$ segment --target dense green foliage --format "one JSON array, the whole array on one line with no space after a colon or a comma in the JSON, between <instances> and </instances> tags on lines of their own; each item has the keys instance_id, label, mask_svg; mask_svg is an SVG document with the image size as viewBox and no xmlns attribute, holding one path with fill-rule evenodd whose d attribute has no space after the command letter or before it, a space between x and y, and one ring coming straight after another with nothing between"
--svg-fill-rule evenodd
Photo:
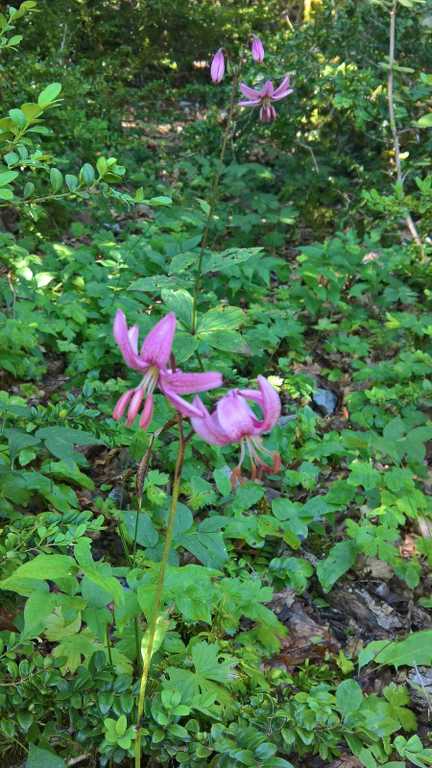
<instances>
[{"instance_id":1,"label":"dense green foliage","mask_svg":"<svg viewBox=\"0 0 432 768\"><path fill-rule=\"evenodd\" d=\"M432 765L424 712L411 696L410 673L417 673L417 690L432 663L431 565L432 315L431 247L432 7L430 0L322 0L306 24L299 4L139 0L30 0L0 14L0 47L3 102L0 129L0 747L4 767L132 766L140 677L165 536L177 448L175 432L157 434L174 412L159 393L149 432L113 420L113 405L127 386L137 386L138 373L126 370L112 336L113 313L120 307L143 335L168 311L176 312L175 360L185 371L220 370L227 387L249 387L259 374L266 376L282 396L283 414L265 445L282 456L282 472L233 487L230 477L239 446L213 447L189 431L174 533L143 720L143 766L284 768L334 765L398 768ZM265 69L275 81L291 71L295 93L279 104L277 121L263 125L252 110L238 110L229 126L230 80L211 86L205 61L222 45L233 60L254 31L266 45ZM347 595L373 594L376 624L366 622L366 607L352 618ZM135 476L149 447L152 458L137 501ZM389 73L402 168L400 179L389 105ZM396 61L388 59L391 9L396 11ZM253 84L257 67L245 56L241 77ZM296 614L309 626L308 639L297 633ZM223 162L219 153L224 134L228 139Z\"/></svg>"}]
</instances>

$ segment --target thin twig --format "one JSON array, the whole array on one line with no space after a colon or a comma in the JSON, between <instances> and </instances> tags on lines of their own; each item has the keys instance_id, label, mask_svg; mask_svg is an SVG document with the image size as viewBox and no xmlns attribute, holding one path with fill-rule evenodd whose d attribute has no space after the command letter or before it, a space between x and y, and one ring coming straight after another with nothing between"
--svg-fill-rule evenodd
<instances>
[{"instance_id":1,"label":"thin twig","mask_svg":"<svg viewBox=\"0 0 432 768\"><path fill-rule=\"evenodd\" d=\"M67 763L68 768L69 767L74 766L87 760L90 758L90 753L82 755L70 759Z\"/></svg>"},{"instance_id":2,"label":"thin twig","mask_svg":"<svg viewBox=\"0 0 432 768\"><path fill-rule=\"evenodd\" d=\"M299 140L296 140L296 143L300 146L307 150L311 155L314 167L317 174L319 174L319 168L318 163L316 159L316 157L311 147L308 145L304 143Z\"/></svg>"},{"instance_id":3,"label":"thin twig","mask_svg":"<svg viewBox=\"0 0 432 768\"><path fill-rule=\"evenodd\" d=\"M392 136L397 180L402 192L404 187L404 182L401 165L400 140L395 114L394 103L394 76L395 54L396 28L396 15L398 0L394 0L390 12L389 45L389 60L387 86L387 92L389 120ZM410 212L406 212L405 221L408 229L413 239L419 248L423 259L424 257L424 249L422 241Z\"/></svg>"}]
</instances>

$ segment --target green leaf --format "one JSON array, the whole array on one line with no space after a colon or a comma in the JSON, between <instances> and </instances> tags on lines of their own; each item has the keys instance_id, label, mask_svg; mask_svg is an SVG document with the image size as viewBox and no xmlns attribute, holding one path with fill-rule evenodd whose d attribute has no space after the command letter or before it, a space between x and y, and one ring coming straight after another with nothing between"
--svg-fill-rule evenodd
<instances>
[{"instance_id":1,"label":"green leaf","mask_svg":"<svg viewBox=\"0 0 432 768\"><path fill-rule=\"evenodd\" d=\"M46 427L37 430L35 436L42 439L50 452L57 458L64 460L74 460L77 456L73 449L74 445L99 445L104 443L90 433L65 427Z\"/></svg>"},{"instance_id":2,"label":"green leaf","mask_svg":"<svg viewBox=\"0 0 432 768\"><path fill-rule=\"evenodd\" d=\"M144 512L137 513L135 510L130 510L122 513L122 518L125 524L130 541L134 541L135 536L136 518L138 513L138 524L136 542L143 547L152 547L156 546L159 540L159 536L148 513Z\"/></svg>"},{"instance_id":3,"label":"green leaf","mask_svg":"<svg viewBox=\"0 0 432 768\"><path fill-rule=\"evenodd\" d=\"M350 464L350 475L347 480L348 484L354 486L362 486L367 491L371 490L377 487L380 481L380 472L367 463L356 460Z\"/></svg>"},{"instance_id":4,"label":"green leaf","mask_svg":"<svg viewBox=\"0 0 432 768\"><path fill-rule=\"evenodd\" d=\"M329 592L338 579L343 575L354 565L357 555L357 549L353 542L349 541L344 541L338 543L332 547L327 558L319 562L316 569L317 575L324 592Z\"/></svg>"},{"instance_id":5,"label":"green leaf","mask_svg":"<svg viewBox=\"0 0 432 768\"><path fill-rule=\"evenodd\" d=\"M112 574L112 568L108 563L100 562L94 562L91 554L90 541L82 539L75 545L74 552L75 556L85 576L97 586L101 589L110 594L117 606L124 604L124 594L122 586L119 582Z\"/></svg>"},{"instance_id":6,"label":"green leaf","mask_svg":"<svg viewBox=\"0 0 432 768\"><path fill-rule=\"evenodd\" d=\"M41 443L40 439L19 429L11 428L5 430L4 433L8 440L8 444L9 454L12 461L17 457L21 450L29 447L33 447Z\"/></svg>"},{"instance_id":7,"label":"green leaf","mask_svg":"<svg viewBox=\"0 0 432 768\"><path fill-rule=\"evenodd\" d=\"M360 685L353 679L343 681L339 684L336 690L336 703L343 716L346 717L355 712L360 708L363 700L363 694Z\"/></svg>"},{"instance_id":8,"label":"green leaf","mask_svg":"<svg viewBox=\"0 0 432 768\"><path fill-rule=\"evenodd\" d=\"M41 748L31 743L25 767L26 768L66 768L66 764L64 760L50 751Z\"/></svg>"},{"instance_id":9,"label":"green leaf","mask_svg":"<svg viewBox=\"0 0 432 768\"><path fill-rule=\"evenodd\" d=\"M7 187L0 187L0 199L1 199L9 201L13 199L14 195L13 190Z\"/></svg>"},{"instance_id":10,"label":"green leaf","mask_svg":"<svg viewBox=\"0 0 432 768\"><path fill-rule=\"evenodd\" d=\"M180 320L187 328L191 328L192 324L192 319L193 297L187 290L181 289L176 290L164 289L162 291L162 299L168 309L176 314L178 320Z\"/></svg>"},{"instance_id":11,"label":"green leaf","mask_svg":"<svg viewBox=\"0 0 432 768\"><path fill-rule=\"evenodd\" d=\"M23 638L28 639L36 637L42 632L46 625L46 620L54 608L55 595L51 594L46 590L36 590L30 596L26 603L24 611L24 623Z\"/></svg>"},{"instance_id":12,"label":"green leaf","mask_svg":"<svg viewBox=\"0 0 432 768\"><path fill-rule=\"evenodd\" d=\"M431 128L432 126L432 112L421 117L416 123L417 126L421 128Z\"/></svg>"},{"instance_id":13,"label":"green leaf","mask_svg":"<svg viewBox=\"0 0 432 768\"><path fill-rule=\"evenodd\" d=\"M239 307L235 307L223 305L210 310L199 320L197 332L200 338L205 339L209 334L213 334L218 331L235 330L244 322L244 313Z\"/></svg>"},{"instance_id":14,"label":"green leaf","mask_svg":"<svg viewBox=\"0 0 432 768\"><path fill-rule=\"evenodd\" d=\"M234 659L230 659L223 661L219 658L219 648L217 644L210 644L205 641L200 641L193 645L191 653L197 675L202 677L203 679L210 680L221 683L226 683L234 680L236 676L234 672Z\"/></svg>"},{"instance_id":15,"label":"green leaf","mask_svg":"<svg viewBox=\"0 0 432 768\"><path fill-rule=\"evenodd\" d=\"M35 185L31 182L26 182L25 186L24 184L23 195L24 199L27 199L33 195L35 189Z\"/></svg>"},{"instance_id":16,"label":"green leaf","mask_svg":"<svg viewBox=\"0 0 432 768\"><path fill-rule=\"evenodd\" d=\"M152 198L148 201L150 206L157 207L164 207L171 206L173 201L170 197L166 196L157 196Z\"/></svg>"},{"instance_id":17,"label":"green leaf","mask_svg":"<svg viewBox=\"0 0 432 768\"><path fill-rule=\"evenodd\" d=\"M75 561L70 557L66 555L56 554L39 554L31 560L18 567L10 577L0 582L0 588L4 589L8 589L8 584L14 579L36 579L42 581L50 580L55 581L74 574L76 567Z\"/></svg>"},{"instance_id":18,"label":"green leaf","mask_svg":"<svg viewBox=\"0 0 432 768\"><path fill-rule=\"evenodd\" d=\"M218 490L222 496L227 496L231 493L232 489L230 476L231 472L228 467L220 467L222 468L215 469L213 473L213 477L215 481Z\"/></svg>"},{"instance_id":19,"label":"green leaf","mask_svg":"<svg viewBox=\"0 0 432 768\"><path fill-rule=\"evenodd\" d=\"M26 117L22 110L17 108L9 109L9 115L14 124L19 128L24 128L27 123Z\"/></svg>"},{"instance_id":20,"label":"green leaf","mask_svg":"<svg viewBox=\"0 0 432 768\"><path fill-rule=\"evenodd\" d=\"M77 177L75 175L71 174L66 174L65 179L66 184L68 188L71 192L75 191L79 185L79 181Z\"/></svg>"},{"instance_id":21,"label":"green leaf","mask_svg":"<svg viewBox=\"0 0 432 768\"><path fill-rule=\"evenodd\" d=\"M228 554L225 545L223 535L217 527L212 518L207 518L200 523L197 529L183 535L180 540L180 544L197 558L204 565L209 568L222 569L224 564L228 559Z\"/></svg>"},{"instance_id":22,"label":"green leaf","mask_svg":"<svg viewBox=\"0 0 432 768\"><path fill-rule=\"evenodd\" d=\"M23 37L22 35L15 35L8 39L7 46L8 48L11 47L17 46L22 41Z\"/></svg>"},{"instance_id":23,"label":"green leaf","mask_svg":"<svg viewBox=\"0 0 432 768\"><path fill-rule=\"evenodd\" d=\"M95 179L95 172L93 167L90 163L85 163L80 170L80 180L87 186L92 185Z\"/></svg>"},{"instance_id":24,"label":"green leaf","mask_svg":"<svg viewBox=\"0 0 432 768\"><path fill-rule=\"evenodd\" d=\"M9 184L16 179L19 174L18 171L7 171L0 173L0 187L2 187Z\"/></svg>"},{"instance_id":25,"label":"green leaf","mask_svg":"<svg viewBox=\"0 0 432 768\"><path fill-rule=\"evenodd\" d=\"M57 98L60 93L62 89L62 85L58 82L54 82L46 87L39 95L38 99L38 103L39 107L45 108Z\"/></svg>"},{"instance_id":26,"label":"green leaf","mask_svg":"<svg viewBox=\"0 0 432 768\"><path fill-rule=\"evenodd\" d=\"M359 667L361 668L372 661L381 665L390 665L397 668L401 666L409 666L432 665L432 630L425 630L413 633L403 640L390 642L386 641L374 641L366 646L361 652L359 656Z\"/></svg>"},{"instance_id":27,"label":"green leaf","mask_svg":"<svg viewBox=\"0 0 432 768\"><path fill-rule=\"evenodd\" d=\"M53 192L56 193L63 187L63 175L58 169L53 167L50 171L50 181Z\"/></svg>"}]
</instances>

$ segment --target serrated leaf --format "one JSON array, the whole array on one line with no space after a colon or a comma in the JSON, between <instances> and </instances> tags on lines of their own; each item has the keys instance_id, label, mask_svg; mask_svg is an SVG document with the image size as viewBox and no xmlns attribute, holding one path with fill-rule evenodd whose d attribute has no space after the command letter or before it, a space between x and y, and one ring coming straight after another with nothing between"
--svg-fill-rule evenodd
<instances>
[{"instance_id":1,"label":"serrated leaf","mask_svg":"<svg viewBox=\"0 0 432 768\"><path fill-rule=\"evenodd\" d=\"M347 479L348 484L354 486L362 486L367 491L371 490L377 487L381 478L380 473L368 463L356 460L350 464L350 475Z\"/></svg>"}]
</instances>

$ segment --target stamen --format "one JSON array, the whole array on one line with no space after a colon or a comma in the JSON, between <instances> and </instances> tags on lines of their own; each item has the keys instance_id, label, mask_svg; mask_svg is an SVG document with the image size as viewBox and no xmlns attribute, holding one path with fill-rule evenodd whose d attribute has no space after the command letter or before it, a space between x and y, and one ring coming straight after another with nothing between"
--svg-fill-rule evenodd
<instances>
[{"instance_id":1,"label":"stamen","mask_svg":"<svg viewBox=\"0 0 432 768\"><path fill-rule=\"evenodd\" d=\"M141 382L140 383L138 388L143 389L146 395L152 394L155 388L158 381L159 375L159 370L156 366L151 366L146 370Z\"/></svg>"}]
</instances>

